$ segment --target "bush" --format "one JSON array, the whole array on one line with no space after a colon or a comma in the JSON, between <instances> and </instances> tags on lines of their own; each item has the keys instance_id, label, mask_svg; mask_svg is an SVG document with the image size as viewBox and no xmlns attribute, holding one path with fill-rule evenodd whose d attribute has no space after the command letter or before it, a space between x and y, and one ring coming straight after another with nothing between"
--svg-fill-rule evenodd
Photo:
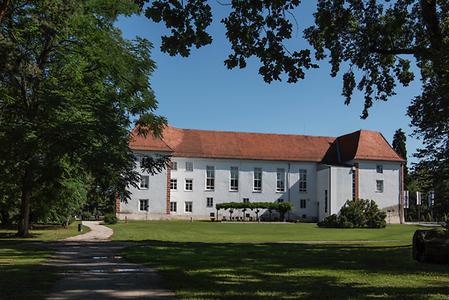
<instances>
[{"instance_id":1,"label":"bush","mask_svg":"<svg viewBox=\"0 0 449 300\"><path fill-rule=\"evenodd\" d=\"M317 223L319 227L340 228L384 228L386 225L386 213L380 210L377 205L373 200L355 199L357 200L348 200L341 209L339 215L334 214Z\"/></svg>"},{"instance_id":2,"label":"bush","mask_svg":"<svg viewBox=\"0 0 449 300\"><path fill-rule=\"evenodd\" d=\"M333 215L330 215L321 221L316 224L320 227L336 228L339 227L339 223L338 216L335 214L331 214Z\"/></svg>"},{"instance_id":3,"label":"bush","mask_svg":"<svg viewBox=\"0 0 449 300\"><path fill-rule=\"evenodd\" d=\"M417 230L413 237L413 244L412 253L414 259L420 262L424 262L445 264L449 264L449 232L446 228L442 229L423 230Z\"/></svg>"},{"instance_id":4,"label":"bush","mask_svg":"<svg viewBox=\"0 0 449 300\"><path fill-rule=\"evenodd\" d=\"M85 221L89 221L92 217L92 214L88 211L83 211L81 214L81 220Z\"/></svg>"},{"instance_id":5,"label":"bush","mask_svg":"<svg viewBox=\"0 0 449 300\"><path fill-rule=\"evenodd\" d=\"M268 209L269 211L274 210L278 211L280 215L280 219L283 220L285 219L285 214L293 209L292 204L288 202L245 202L247 203L239 202L228 202L216 204L216 209L219 210L221 209L228 210L232 213L236 209L241 209L245 211L249 209L252 210Z\"/></svg>"},{"instance_id":6,"label":"bush","mask_svg":"<svg viewBox=\"0 0 449 300\"><path fill-rule=\"evenodd\" d=\"M109 213L111 214L107 214L104 216L104 220L103 220L105 224L116 224L118 221L118 219L115 214Z\"/></svg>"}]
</instances>

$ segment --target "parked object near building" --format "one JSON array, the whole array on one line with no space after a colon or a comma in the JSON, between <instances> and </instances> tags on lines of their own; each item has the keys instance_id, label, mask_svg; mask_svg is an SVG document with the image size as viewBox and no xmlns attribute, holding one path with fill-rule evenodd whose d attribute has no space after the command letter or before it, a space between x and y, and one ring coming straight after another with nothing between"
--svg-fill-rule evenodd
<instances>
[{"instance_id":1,"label":"parked object near building","mask_svg":"<svg viewBox=\"0 0 449 300\"><path fill-rule=\"evenodd\" d=\"M217 216L215 207L216 203L233 202L290 202L294 209L288 214L287 219L312 221L321 220L331 214L337 213L347 200L361 198L374 200L380 208L389 211L389 221L395 223L403 221L402 199L403 195L403 165L405 161L394 151L380 132L361 130L338 137L232 132L184 129L167 126L164 131L162 140L151 135L145 137L134 134L129 146L135 153L137 162L136 167L142 178L138 188L130 187L131 198L127 203L121 202L117 203L117 211L119 218L138 219L204 219L229 217L229 213ZM145 156L154 156L167 153L172 156L172 166L154 176L142 171L138 160ZM273 217L272 212L259 211L260 219L269 219ZM236 211L232 218L244 218L248 214L256 216L256 212L246 211L244 217Z\"/></svg>"}]
</instances>

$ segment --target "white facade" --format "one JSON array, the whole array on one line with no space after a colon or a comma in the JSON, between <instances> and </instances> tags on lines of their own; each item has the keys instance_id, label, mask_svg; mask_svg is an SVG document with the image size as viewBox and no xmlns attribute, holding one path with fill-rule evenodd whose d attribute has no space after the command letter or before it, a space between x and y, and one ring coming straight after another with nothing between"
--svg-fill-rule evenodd
<instances>
[{"instance_id":1,"label":"white facade","mask_svg":"<svg viewBox=\"0 0 449 300\"><path fill-rule=\"evenodd\" d=\"M172 218L191 219L208 219L212 216L216 217L215 204L226 202L266 202L283 201L292 203L293 209L288 218L294 220L320 220L330 214L337 213L347 200L352 199L355 194L354 187L358 192L358 198L375 200L379 207L389 209L389 222L398 222L400 186L400 174L401 163L382 161L353 161L344 166L335 166L312 162L298 162L236 159L172 157L172 161L177 165L176 170L164 171L154 176L144 173L139 167L137 171L143 176L149 176L148 187L130 188L133 197L126 203L121 203L119 215L122 220L126 216L131 219L167 219ZM238 168L238 189L234 191L231 187L231 168ZM262 172L261 191L255 190L255 169ZM218 219L229 218L229 212L219 211ZM213 190L211 186L211 181L207 182L207 174L206 170L210 170L209 175L213 174ZM358 164L358 187L354 183L354 173ZM170 189L170 180L176 180L176 189ZM283 181L284 190L279 190L278 181ZM142 201L148 200L148 208L142 206ZM300 173L305 173L305 180L300 181ZM381 185L377 181L382 181L383 191L376 190ZM140 151L139 154L151 155L153 153ZM255 217L254 212L247 212L251 217ZM234 216L239 217L241 213L235 211ZM268 218L266 213L261 217ZM193 170L188 170L193 164Z\"/></svg>"}]
</instances>

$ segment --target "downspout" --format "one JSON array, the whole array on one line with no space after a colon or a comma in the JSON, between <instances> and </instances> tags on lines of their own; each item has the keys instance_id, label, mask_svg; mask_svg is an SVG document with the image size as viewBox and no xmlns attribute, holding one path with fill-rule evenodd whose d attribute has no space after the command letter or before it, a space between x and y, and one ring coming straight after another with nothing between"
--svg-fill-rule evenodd
<instances>
[{"instance_id":1,"label":"downspout","mask_svg":"<svg viewBox=\"0 0 449 300\"><path fill-rule=\"evenodd\" d=\"M291 165L289 161L288 165L287 174L287 179L288 195L288 202L290 202L290 195L291 197L290 191L291 193L290 188L290 179L289 181L290 175L290 171Z\"/></svg>"},{"instance_id":2,"label":"downspout","mask_svg":"<svg viewBox=\"0 0 449 300\"><path fill-rule=\"evenodd\" d=\"M360 180L359 175L360 177L359 168L359 163L354 163L355 170L355 182L354 186L355 190L355 199L359 199L360 198L359 189L359 184Z\"/></svg>"},{"instance_id":3,"label":"downspout","mask_svg":"<svg viewBox=\"0 0 449 300\"><path fill-rule=\"evenodd\" d=\"M290 179L289 181L290 176L291 164L292 163L288 162L287 177L286 182L287 180L286 184L288 191L287 195L288 199L289 204L291 201L291 196ZM290 210L288 213L288 219L290 219Z\"/></svg>"},{"instance_id":4,"label":"downspout","mask_svg":"<svg viewBox=\"0 0 449 300\"><path fill-rule=\"evenodd\" d=\"M331 215L331 205L332 201L331 200L332 190L332 186L331 175L332 169L330 165L329 164L328 181L328 197L327 202L328 200L327 207L328 205L327 215Z\"/></svg>"},{"instance_id":5,"label":"downspout","mask_svg":"<svg viewBox=\"0 0 449 300\"><path fill-rule=\"evenodd\" d=\"M173 164L169 163L166 170L167 170L166 189L166 215L170 215L170 209L171 191L171 187L170 189L171 181L171 175L172 165Z\"/></svg>"},{"instance_id":6,"label":"downspout","mask_svg":"<svg viewBox=\"0 0 449 300\"><path fill-rule=\"evenodd\" d=\"M402 162L400 166L399 177L399 201L399 212L400 224L402 224L405 222L404 213L404 165Z\"/></svg>"}]
</instances>

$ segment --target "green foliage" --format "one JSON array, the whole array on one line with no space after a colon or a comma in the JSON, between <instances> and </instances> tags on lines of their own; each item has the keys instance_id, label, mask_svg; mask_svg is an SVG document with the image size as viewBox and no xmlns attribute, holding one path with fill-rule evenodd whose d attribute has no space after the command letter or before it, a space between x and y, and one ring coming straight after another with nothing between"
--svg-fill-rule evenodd
<instances>
[{"instance_id":1,"label":"green foliage","mask_svg":"<svg viewBox=\"0 0 449 300\"><path fill-rule=\"evenodd\" d=\"M399 155L404 159L405 159L404 170L404 183L405 189L406 191L408 186L409 180L407 162L406 136L403 130L401 128L397 130L396 130L394 135L393 137L392 146L395 151Z\"/></svg>"},{"instance_id":2,"label":"green foliage","mask_svg":"<svg viewBox=\"0 0 449 300\"><path fill-rule=\"evenodd\" d=\"M87 211L83 211L82 213L81 211L81 219L84 221L88 221L92 219L92 217L93 217L91 212Z\"/></svg>"},{"instance_id":3,"label":"green foliage","mask_svg":"<svg viewBox=\"0 0 449 300\"><path fill-rule=\"evenodd\" d=\"M293 208L292 207L291 203L287 202L245 202L247 203L241 202L225 202L227 203L222 203L216 204L216 208L217 210L224 209L224 210L231 209L268 209L280 211L285 211L285 212L289 211Z\"/></svg>"},{"instance_id":4,"label":"green foliage","mask_svg":"<svg viewBox=\"0 0 449 300\"><path fill-rule=\"evenodd\" d=\"M334 214L317 223L319 227L340 228L384 228L386 225L386 213L380 210L374 200L357 199L355 200L348 200L341 209L339 215Z\"/></svg>"},{"instance_id":5,"label":"green foliage","mask_svg":"<svg viewBox=\"0 0 449 300\"><path fill-rule=\"evenodd\" d=\"M114 214L109 213L104 216L104 220L103 220L105 224L116 224L118 221L118 219L116 215Z\"/></svg>"},{"instance_id":6,"label":"green foliage","mask_svg":"<svg viewBox=\"0 0 449 300\"><path fill-rule=\"evenodd\" d=\"M406 136L403 130L401 128L397 130L396 130L394 135L393 137L392 146L396 153L400 155L403 159L407 160L406 139L407 141Z\"/></svg>"},{"instance_id":7,"label":"green foliage","mask_svg":"<svg viewBox=\"0 0 449 300\"><path fill-rule=\"evenodd\" d=\"M31 220L35 222L50 224L62 224L66 226L73 221L75 215L79 215L87 200L89 183L87 176L83 172L80 168L76 169L71 165L66 162L61 161L63 173L53 181L49 181L37 189L34 196L35 200L31 206Z\"/></svg>"},{"instance_id":8,"label":"green foliage","mask_svg":"<svg viewBox=\"0 0 449 300\"><path fill-rule=\"evenodd\" d=\"M120 15L129 15L138 11L138 7L131 1L116 1L72 0L66 1L35 0L31 1L14 1L0 18L0 145L0 187L11 186L7 195L0 200L21 209L19 219L19 233L25 237L28 233L30 214L33 219L65 219L76 212L84 202L105 201L112 209L116 193L124 190L130 184L135 186L139 176L134 170L135 159L128 145L130 136L129 128L136 126L158 134L166 122L165 118L158 116L153 111L158 107L148 79L156 67L150 57L151 43L145 39L125 40L114 24ZM67 177L68 172L74 175L73 180ZM43 214L48 209L50 215Z\"/></svg>"},{"instance_id":9,"label":"green foliage","mask_svg":"<svg viewBox=\"0 0 449 300\"><path fill-rule=\"evenodd\" d=\"M255 211L258 217L259 209L266 209L270 211L274 210L279 212L281 221L285 219L285 214L293 209L292 204L288 202L246 202L248 203L240 202L228 202L216 204L216 209L219 210L221 209L228 210L232 216L234 209L240 209L245 210L250 209Z\"/></svg>"}]
</instances>

